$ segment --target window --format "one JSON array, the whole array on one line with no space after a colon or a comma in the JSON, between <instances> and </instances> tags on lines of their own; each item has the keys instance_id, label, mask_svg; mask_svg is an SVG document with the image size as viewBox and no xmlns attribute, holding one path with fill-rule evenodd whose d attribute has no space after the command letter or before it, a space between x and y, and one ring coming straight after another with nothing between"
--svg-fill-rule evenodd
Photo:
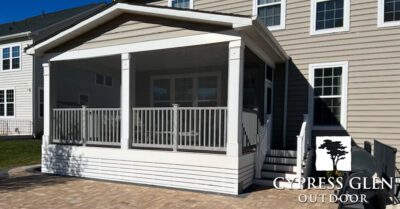
<instances>
[{"instance_id":1,"label":"window","mask_svg":"<svg viewBox=\"0 0 400 209\"><path fill-rule=\"evenodd\" d=\"M193 9L193 1L195 0L170 0L168 1L169 7L177 8L188 9Z\"/></svg>"},{"instance_id":2,"label":"window","mask_svg":"<svg viewBox=\"0 0 400 209\"><path fill-rule=\"evenodd\" d=\"M219 97L220 80L219 76L215 75L208 74L197 74L193 75L173 75L166 77L152 78L151 86L152 102L153 107L169 107L173 104L178 104L185 107L198 106L217 106L219 103Z\"/></svg>"},{"instance_id":3,"label":"window","mask_svg":"<svg viewBox=\"0 0 400 209\"><path fill-rule=\"evenodd\" d=\"M2 58L2 64L1 62L2 69L3 71L16 70L20 69L21 59L20 60L21 55L20 46L11 46L7 47L3 47L1 50Z\"/></svg>"},{"instance_id":4,"label":"window","mask_svg":"<svg viewBox=\"0 0 400 209\"><path fill-rule=\"evenodd\" d=\"M400 26L400 0L379 0L378 9L378 27L395 26Z\"/></svg>"},{"instance_id":5,"label":"window","mask_svg":"<svg viewBox=\"0 0 400 209\"><path fill-rule=\"evenodd\" d=\"M198 100L198 106L202 107L215 106L217 105L218 85L218 81L217 77L213 76L208 76L210 77L202 77L198 78L198 96L197 94Z\"/></svg>"},{"instance_id":6,"label":"window","mask_svg":"<svg viewBox=\"0 0 400 209\"><path fill-rule=\"evenodd\" d=\"M0 92L0 117L14 117L15 115L15 98L14 89L1 89Z\"/></svg>"},{"instance_id":7,"label":"window","mask_svg":"<svg viewBox=\"0 0 400 209\"><path fill-rule=\"evenodd\" d=\"M85 94L80 94L79 97L79 104L83 106L87 106L89 103L89 95Z\"/></svg>"},{"instance_id":8,"label":"window","mask_svg":"<svg viewBox=\"0 0 400 209\"><path fill-rule=\"evenodd\" d=\"M319 34L337 32L348 31L349 29L350 4L350 0L312 0L311 9L311 34Z\"/></svg>"},{"instance_id":9,"label":"window","mask_svg":"<svg viewBox=\"0 0 400 209\"><path fill-rule=\"evenodd\" d=\"M193 78L189 78L176 78L175 81L175 103L177 103L181 105L181 106L185 106L188 107L193 106Z\"/></svg>"},{"instance_id":10,"label":"window","mask_svg":"<svg viewBox=\"0 0 400 209\"><path fill-rule=\"evenodd\" d=\"M255 4L254 12L258 17L270 30L274 30L283 29L285 28L286 3L286 0L254 0L254 6Z\"/></svg>"},{"instance_id":11,"label":"window","mask_svg":"<svg viewBox=\"0 0 400 209\"><path fill-rule=\"evenodd\" d=\"M171 106L171 93L170 85L171 87L170 80L168 79L159 79L153 81L152 93L153 97L153 106L156 107L167 107Z\"/></svg>"},{"instance_id":12,"label":"window","mask_svg":"<svg viewBox=\"0 0 400 209\"><path fill-rule=\"evenodd\" d=\"M42 118L43 118L44 114L44 91L43 89L39 89L39 117Z\"/></svg>"},{"instance_id":13,"label":"window","mask_svg":"<svg viewBox=\"0 0 400 209\"><path fill-rule=\"evenodd\" d=\"M104 85L104 76L101 74L96 74L96 84L103 85Z\"/></svg>"},{"instance_id":14,"label":"window","mask_svg":"<svg viewBox=\"0 0 400 209\"><path fill-rule=\"evenodd\" d=\"M108 76L100 74L96 74L96 84L104 86L112 87L113 81L111 76Z\"/></svg>"},{"instance_id":15,"label":"window","mask_svg":"<svg viewBox=\"0 0 400 209\"><path fill-rule=\"evenodd\" d=\"M347 118L347 94L348 66L347 62L341 62L337 63L330 63L310 65L310 83L313 88L309 95L310 96L309 103L310 105L309 110L309 114L313 115L313 120L314 128L328 129L334 127L341 127L346 128Z\"/></svg>"}]
</instances>

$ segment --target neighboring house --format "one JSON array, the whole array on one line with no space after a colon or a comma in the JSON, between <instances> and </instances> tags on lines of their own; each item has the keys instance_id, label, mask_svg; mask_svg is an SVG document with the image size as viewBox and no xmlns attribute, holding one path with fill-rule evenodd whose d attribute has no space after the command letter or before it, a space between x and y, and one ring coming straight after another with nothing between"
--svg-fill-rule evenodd
<instances>
[{"instance_id":1,"label":"neighboring house","mask_svg":"<svg viewBox=\"0 0 400 209\"><path fill-rule=\"evenodd\" d=\"M0 92L0 136L40 136L43 130L43 73L41 65L41 59L27 55L24 50L27 46L39 41L63 28L68 27L81 19L105 6L104 4L94 4L42 15L26 19L21 21L8 23L0 25Z\"/></svg>"},{"instance_id":2,"label":"neighboring house","mask_svg":"<svg viewBox=\"0 0 400 209\"><path fill-rule=\"evenodd\" d=\"M310 163L302 170L303 161L308 162L307 153L314 145L315 136L350 135L357 144L376 138L396 147L400 146L397 136L400 129L399 90L400 66L398 53L400 18L397 2L389 0L320 0L305 1L277 0L271 1L231 0L217 1L203 0L115 1L105 9L73 26L31 46L27 52L44 59L45 109L42 166L43 172L233 194L237 194L253 183L272 185L272 178L280 176L294 178L308 175ZM121 89L107 89L100 85L67 90L59 81L70 82L62 75L73 73L82 80L88 72L98 74L97 78L86 77L86 83L106 83L108 75ZM83 94L83 101L91 101L87 108L64 108L58 101L83 91L92 93ZM101 92L92 102L90 94ZM288 182L277 182L283 186L288 186Z\"/></svg>"}]
</instances>

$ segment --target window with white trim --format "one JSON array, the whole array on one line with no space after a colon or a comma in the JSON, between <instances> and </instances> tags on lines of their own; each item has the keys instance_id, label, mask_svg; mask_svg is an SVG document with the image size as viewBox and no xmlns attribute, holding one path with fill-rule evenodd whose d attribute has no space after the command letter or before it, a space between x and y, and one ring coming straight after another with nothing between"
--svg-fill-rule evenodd
<instances>
[{"instance_id":1,"label":"window with white trim","mask_svg":"<svg viewBox=\"0 0 400 209\"><path fill-rule=\"evenodd\" d=\"M1 64L1 68L3 71L16 70L20 69L21 61L21 51L20 46L17 46L13 45L15 46L11 46L3 47L1 49L1 57L2 61Z\"/></svg>"},{"instance_id":2,"label":"window with white trim","mask_svg":"<svg viewBox=\"0 0 400 209\"><path fill-rule=\"evenodd\" d=\"M310 65L310 82L313 90L310 94L310 102L312 102L312 111L314 127L340 127L338 126L346 127L347 107L347 79L348 66L347 62L342 62L340 63L331 63Z\"/></svg>"},{"instance_id":3,"label":"window with white trim","mask_svg":"<svg viewBox=\"0 0 400 209\"><path fill-rule=\"evenodd\" d=\"M14 89L0 89L0 117L14 117L15 115L15 93Z\"/></svg>"},{"instance_id":4,"label":"window with white trim","mask_svg":"<svg viewBox=\"0 0 400 209\"><path fill-rule=\"evenodd\" d=\"M254 0L255 10L254 8L255 13L262 22L271 30L284 29L285 27L286 4L286 0Z\"/></svg>"},{"instance_id":5,"label":"window with white trim","mask_svg":"<svg viewBox=\"0 0 400 209\"><path fill-rule=\"evenodd\" d=\"M400 24L400 0L379 0L378 7L378 25L379 27L392 26L399 26Z\"/></svg>"},{"instance_id":6,"label":"window with white trim","mask_svg":"<svg viewBox=\"0 0 400 209\"><path fill-rule=\"evenodd\" d=\"M189 9L193 9L193 1L195 0L170 0L168 1L169 7L176 8Z\"/></svg>"},{"instance_id":7,"label":"window with white trim","mask_svg":"<svg viewBox=\"0 0 400 209\"><path fill-rule=\"evenodd\" d=\"M349 24L350 0L312 0L311 9L311 34L317 34L337 32L348 31L349 29Z\"/></svg>"},{"instance_id":8,"label":"window with white trim","mask_svg":"<svg viewBox=\"0 0 400 209\"><path fill-rule=\"evenodd\" d=\"M113 80L111 76L109 76L101 74L96 74L96 84L99 85L103 86L112 87L113 83Z\"/></svg>"}]
</instances>

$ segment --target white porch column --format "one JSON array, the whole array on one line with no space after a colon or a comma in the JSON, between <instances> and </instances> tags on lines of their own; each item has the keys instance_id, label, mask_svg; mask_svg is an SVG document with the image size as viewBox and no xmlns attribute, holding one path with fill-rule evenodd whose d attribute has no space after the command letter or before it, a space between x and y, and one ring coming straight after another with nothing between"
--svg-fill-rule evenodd
<instances>
[{"instance_id":1,"label":"white porch column","mask_svg":"<svg viewBox=\"0 0 400 209\"><path fill-rule=\"evenodd\" d=\"M50 138L51 134L50 130L51 122L51 110L50 91L50 63L43 63L43 67L44 89L43 87L44 95L44 116L43 120L44 120L42 144L46 147L50 142Z\"/></svg>"},{"instance_id":2,"label":"white porch column","mask_svg":"<svg viewBox=\"0 0 400 209\"><path fill-rule=\"evenodd\" d=\"M242 100L243 94L243 85L244 63L244 44L242 40L238 40L236 41L231 41L229 44L229 58L228 81L228 98L227 102L228 110L227 138L227 155L232 156L240 156L242 153L242 108L243 104Z\"/></svg>"},{"instance_id":3,"label":"white porch column","mask_svg":"<svg viewBox=\"0 0 400 209\"><path fill-rule=\"evenodd\" d=\"M130 90L131 58L131 54L127 53L123 53L121 56L121 105L120 103L121 109L121 149L125 149L125 150L129 149L130 145L131 119L131 107Z\"/></svg>"}]
</instances>

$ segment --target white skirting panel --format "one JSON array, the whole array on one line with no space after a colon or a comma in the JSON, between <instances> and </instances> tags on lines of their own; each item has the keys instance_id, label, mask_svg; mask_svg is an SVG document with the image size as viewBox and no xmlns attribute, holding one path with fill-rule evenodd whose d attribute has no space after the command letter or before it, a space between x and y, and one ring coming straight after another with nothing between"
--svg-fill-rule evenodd
<instances>
[{"instance_id":1,"label":"white skirting panel","mask_svg":"<svg viewBox=\"0 0 400 209\"><path fill-rule=\"evenodd\" d=\"M55 145L42 146L42 172L46 173L99 179L126 182L160 186L193 190L237 195L252 183L254 171L254 154L245 155L239 158L225 155L216 154L177 152L146 150L124 150L112 148L79 147L75 146Z\"/></svg>"}]
</instances>

